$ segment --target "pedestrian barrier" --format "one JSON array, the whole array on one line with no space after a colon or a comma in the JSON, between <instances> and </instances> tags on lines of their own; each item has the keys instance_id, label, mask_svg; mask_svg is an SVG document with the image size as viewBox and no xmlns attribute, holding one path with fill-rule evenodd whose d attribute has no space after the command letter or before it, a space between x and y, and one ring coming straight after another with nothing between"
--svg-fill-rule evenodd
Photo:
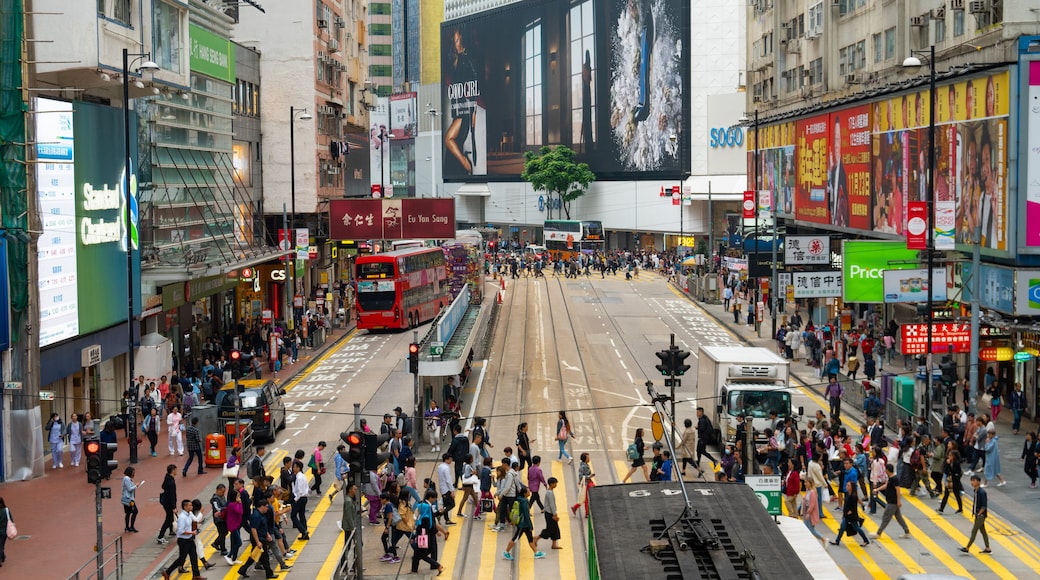
<instances>
[{"instance_id":1,"label":"pedestrian barrier","mask_svg":"<svg viewBox=\"0 0 1040 580\"><path fill-rule=\"evenodd\" d=\"M351 530L344 543L344 546L334 576L334 580L349 580L358 577L358 571L356 565L356 541L355 537L357 529Z\"/></svg>"},{"instance_id":2,"label":"pedestrian barrier","mask_svg":"<svg viewBox=\"0 0 1040 580\"><path fill-rule=\"evenodd\" d=\"M124 576L124 563L122 537L116 537L113 541L103 547L102 553L112 554L100 561L95 557L91 559L69 576L69 580L89 580L93 579L104 580L110 579L121 580ZM112 570L106 573L106 569Z\"/></svg>"}]
</instances>

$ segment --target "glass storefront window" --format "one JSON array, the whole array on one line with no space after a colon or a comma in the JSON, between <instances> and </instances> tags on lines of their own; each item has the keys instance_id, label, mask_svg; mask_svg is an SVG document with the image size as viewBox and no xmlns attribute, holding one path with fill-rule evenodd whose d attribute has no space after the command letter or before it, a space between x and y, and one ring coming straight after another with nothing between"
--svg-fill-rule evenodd
<instances>
[{"instance_id":1,"label":"glass storefront window","mask_svg":"<svg viewBox=\"0 0 1040 580\"><path fill-rule=\"evenodd\" d=\"M182 11L178 8L165 2L155 2L153 14L153 48L152 55L154 60L162 70L177 73L181 72L182 26Z\"/></svg>"}]
</instances>

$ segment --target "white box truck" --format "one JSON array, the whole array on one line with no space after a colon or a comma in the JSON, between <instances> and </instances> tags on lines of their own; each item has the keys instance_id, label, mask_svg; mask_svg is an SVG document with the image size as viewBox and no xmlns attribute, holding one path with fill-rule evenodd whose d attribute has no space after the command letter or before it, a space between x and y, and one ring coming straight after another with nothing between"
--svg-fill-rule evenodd
<instances>
[{"instance_id":1,"label":"white box truck","mask_svg":"<svg viewBox=\"0 0 1040 580\"><path fill-rule=\"evenodd\" d=\"M761 433L769 426L770 411L776 411L780 419L792 415L792 392L789 382L789 362L771 350L759 347L733 347L701 346L698 364L697 401L711 420L716 430L716 441L732 441L736 434L737 416L743 414L757 432ZM803 410L798 409L799 416Z\"/></svg>"}]
</instances>

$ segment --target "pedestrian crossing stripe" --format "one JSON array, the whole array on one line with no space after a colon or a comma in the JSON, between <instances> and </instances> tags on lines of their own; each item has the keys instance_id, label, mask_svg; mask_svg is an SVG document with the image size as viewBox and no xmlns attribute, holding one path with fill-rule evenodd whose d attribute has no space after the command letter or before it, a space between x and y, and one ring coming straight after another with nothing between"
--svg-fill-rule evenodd
<instances>
[{"instance_id":1,"label":"pedestrian crossing stripe","mask_svg":"<svg viewBox=\"0 0 1040 580\"><path fill-rule=\"evenodd\" d=\"M1018 545L1025 552L1034 558L1040 560L1040 547L1033 541L1028 536L1024 536L1020 531L1016 531L1008 524L1002 520L992 515L987 515L987 529L991 536L998 535L1004 536ZM966 495L962 495L962 500L964 508L963 516L973 522L971 514L974 506L973 500Z\"/></svg>"},{"instance_id":2,"label":"pedestrian crossing stripe","mask_svg":"<svg viewBox=\"0 0 1040 580\"><path fill-rule=\"evenodd\" d=\"M936 513L933 509L914 497L904 497L905 503L911 505L923 515L934 525L941 529L949 537L955 541L959 547L967 544L968 537L949 522L940 514ZM1017 577L989 555L983 554L978 554L979 561L989 567L998 577L1012 580ZM1035 564L1030 564L1033 569L1037 569ZM976 539L981 542L981 537ZM991 534L991 540L994 539Z\"/></svg>"},{"instance_id":3,"label":"pedestrian crossing stripe","mask_svg":"<svg viewBox=\"0 0 1040 580\"><path fill-rule=\"evenodd\" d=\"M314 530L322 520L331 505L329 495L333 487L329 485L311 511L307 520L308 530ZM220 557L218 552L210 546L217 539L217 532L210 516L210 521L199 536L200 542L204 548L204 554L199 555L212 562L214 557ZM267 454L265 462L265 470L272 471L280 469L281 459L289 453L285 450L274 450ZM248 535L242 534L242 548L238 558L244 561L246 556L250 551L250 543ZM233 580L239 577L237 573L241 566L236 565L231 567L224 577L229 580ZM302 550L306 543L296 539L289 549L296 549L299 554ZM189 574L173 576L179 580L192 580L189 566ZM272 559L272 567L281 579L285 573L277 571L278 567L277 562ZM307 474L307 480L311 481L311 476ZM208 505L208 499L203 505Z\"/></svg>"}]
</instances>

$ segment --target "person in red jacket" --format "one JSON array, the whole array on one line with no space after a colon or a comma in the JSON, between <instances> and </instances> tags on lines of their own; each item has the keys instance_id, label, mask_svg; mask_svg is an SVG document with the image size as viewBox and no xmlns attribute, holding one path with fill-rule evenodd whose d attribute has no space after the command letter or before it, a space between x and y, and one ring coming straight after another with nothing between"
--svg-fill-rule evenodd
<instances>
[{"instance_id":1,"label":"person in red jacket","mask_svg":"<svg viewBox=\"0 0 1040 580\"><path fill-rule=\"evenodd\" d=\"M787 508L787 515L791 517L796 517L798 513L798 500L801 488L801 482L800 478L801 464L797 458L790 458L787 464L787 473L784 479L784 503Z\"/></svg>"}]
</instances>

